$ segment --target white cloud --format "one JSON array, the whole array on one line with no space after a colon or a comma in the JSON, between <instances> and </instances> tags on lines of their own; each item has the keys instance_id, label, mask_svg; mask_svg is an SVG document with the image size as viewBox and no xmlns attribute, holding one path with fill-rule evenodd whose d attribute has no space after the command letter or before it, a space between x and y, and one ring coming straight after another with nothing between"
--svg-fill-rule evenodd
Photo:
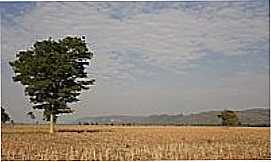
<instances>
[{"instance_id":1,"label":"white cloud","mask_svg":"<svg viewBox=\"0 0 271 162\"><path fill-rule=\"evenodd\" d=\"M89 41L95 43L96 61L100 63L96 64L97 75L108 76L115 72L121 75L127 75L118 71L125 68L131 69L133 68L128 61L127 66L123 67L115 60L110 59L111 52L114 51L125 53L129 56L129 49L139 49L144 55L143 60L145 63L164 68L166 70L177 72L183 72L188 67L193 66L193 61L199 59L206 54L206 50L225 55L238 55L253 52L246 49L252 49L257 51L260 46L255 46L260 42L267 42L269 39L269 34L268 17L252 16L242 11L240 6L231 6L225 7L224 5L211 5L206 9L199 13L195 12L190 12L180 9L164 9L156 14L147 14L140 12L144 3L124 3L111 3L112 6L108 7L102 3L77 3L73 2L63 3L46 3L42 2L32 11L21 17L15 19L19 29L10 28L4 29L5 35L4 40L7 44L6 48L10 49L8 55L14 55L14 44L17 49L30 44L37 38L46 38L51 35L60 37L66 34L86 34ZM112 10L127 5L126 13L130 17L122 21L111 17ZM96 9L103 5L102 12ZM214 10L218 8L219 6L221 10Z\"/></svg>"}]
</instances>

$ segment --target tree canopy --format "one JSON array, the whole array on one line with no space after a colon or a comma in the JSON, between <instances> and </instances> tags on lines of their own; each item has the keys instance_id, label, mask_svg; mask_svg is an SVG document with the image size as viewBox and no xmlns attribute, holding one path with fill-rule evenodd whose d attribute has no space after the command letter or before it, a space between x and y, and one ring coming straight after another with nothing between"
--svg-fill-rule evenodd
<instances>
[{"instance_id":1,"label":"tree canopy","mask_svg":"<svg viewBox=\"0 0 271 162\"><path fill-rule=\"evenodd\" d=\"M85 69L89 64L89 62L93 56L93 53L89 51L85 41L77 37L68 37L56 41L50 38L48 40L38 41L29 49L20 51L16 56L16 60L10 63L15 73L13 79L15 82L19 82L25 86L25 94L30 97L30 102L33 103L33 108L36 109L44 110L44 119L48 121L50 120L50 115L53 114L55 122L58 114L65 113L70 113L74 111L66 104L79 101L78 97L81 91L89 89L89 86L94 84L95 79L89 79Z\"/></svg>"},{"instance_id":2,"label":"tree canopy","mask_svg":"<svg viewBox=\"0 0 271 162\"><path fill-rule=\"evenodd\" d=\"M228 110L224 110L224 111L220 113L222 114L217 115L218 117L222 119L222 125L225 126L236 126L241 125L241 122L240 122L238 117L236 113L234 111Z\"/></svg>"}]
</instances>

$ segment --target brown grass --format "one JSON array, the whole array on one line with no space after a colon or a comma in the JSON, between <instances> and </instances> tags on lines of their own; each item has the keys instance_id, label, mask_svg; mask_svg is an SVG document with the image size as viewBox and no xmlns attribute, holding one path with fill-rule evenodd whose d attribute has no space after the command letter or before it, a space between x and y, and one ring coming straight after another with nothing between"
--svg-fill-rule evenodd
<instances>
[{"instance_id":1,"label":"brown grass","mask_svg":"<svg viewBox=\"0 0 271 162\"><path fill-rule=\"evenodd\" d=\"M142 127L137 127L83 126L67 126L62 125L57 127L60 131L52 135L48 133L48 127L44 125L40 126L16 125L14 127L2 126L2 137L1 142L2 156L2 160L164 160L213 159L270 159L270 153L269 128L234 128L212 127L160 127L156 126Z\"/></svg>"}]
</instances>

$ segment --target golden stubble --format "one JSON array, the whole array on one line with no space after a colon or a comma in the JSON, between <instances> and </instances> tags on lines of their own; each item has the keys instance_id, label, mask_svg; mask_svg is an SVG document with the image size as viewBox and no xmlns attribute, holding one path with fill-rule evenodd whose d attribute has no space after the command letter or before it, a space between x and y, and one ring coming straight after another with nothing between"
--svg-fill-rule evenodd
<instances>
[{"instance_id":1,"label":"golden stubble","mask_svg":"<svg viewBox=\"0 0 271 162\"><path fill-rule=\"evenodd\" d=\"M53 135L48 133L48 125L33 126L29 125L16 125L12 127L7 125L2 125L2 138L1 142L2 156L2 160L95 160L186 160L199 160L208 159L212 160L227 159L235 160L240 159L270 159L270 128L213 127L184 127L162 126L133 126L129 127L119 126L107 126L63 125L58 125L57 129L62 132L57 132Z\"/></svg>"}]
</instances>

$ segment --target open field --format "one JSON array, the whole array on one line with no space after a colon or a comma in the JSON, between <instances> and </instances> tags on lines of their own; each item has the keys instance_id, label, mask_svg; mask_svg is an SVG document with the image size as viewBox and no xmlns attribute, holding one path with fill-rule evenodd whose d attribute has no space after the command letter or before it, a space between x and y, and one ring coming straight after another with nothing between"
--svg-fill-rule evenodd
<instances>
[{"instance_id":1,"label":"open field","mask_svg":"<svg viewBox=\"0 0 271 162\"><path fill-rule=\"evenodd\" d=\"M166 127L152 126L145 127L141 126L126 127L118 126L84 126L58 125L57 129L63 132L58 132L53 135L49 134L47 125L34 126L28 125L16 125L13 127L6 125L2 125L2 138L1 140L2 160L174 160L197 159L270 159L270 147L269 134L270 128L243 128L203 127L174 127L170 126ZM67 132L71 130L87 130L87 132Z\"/></svg>"}]
</instances>

